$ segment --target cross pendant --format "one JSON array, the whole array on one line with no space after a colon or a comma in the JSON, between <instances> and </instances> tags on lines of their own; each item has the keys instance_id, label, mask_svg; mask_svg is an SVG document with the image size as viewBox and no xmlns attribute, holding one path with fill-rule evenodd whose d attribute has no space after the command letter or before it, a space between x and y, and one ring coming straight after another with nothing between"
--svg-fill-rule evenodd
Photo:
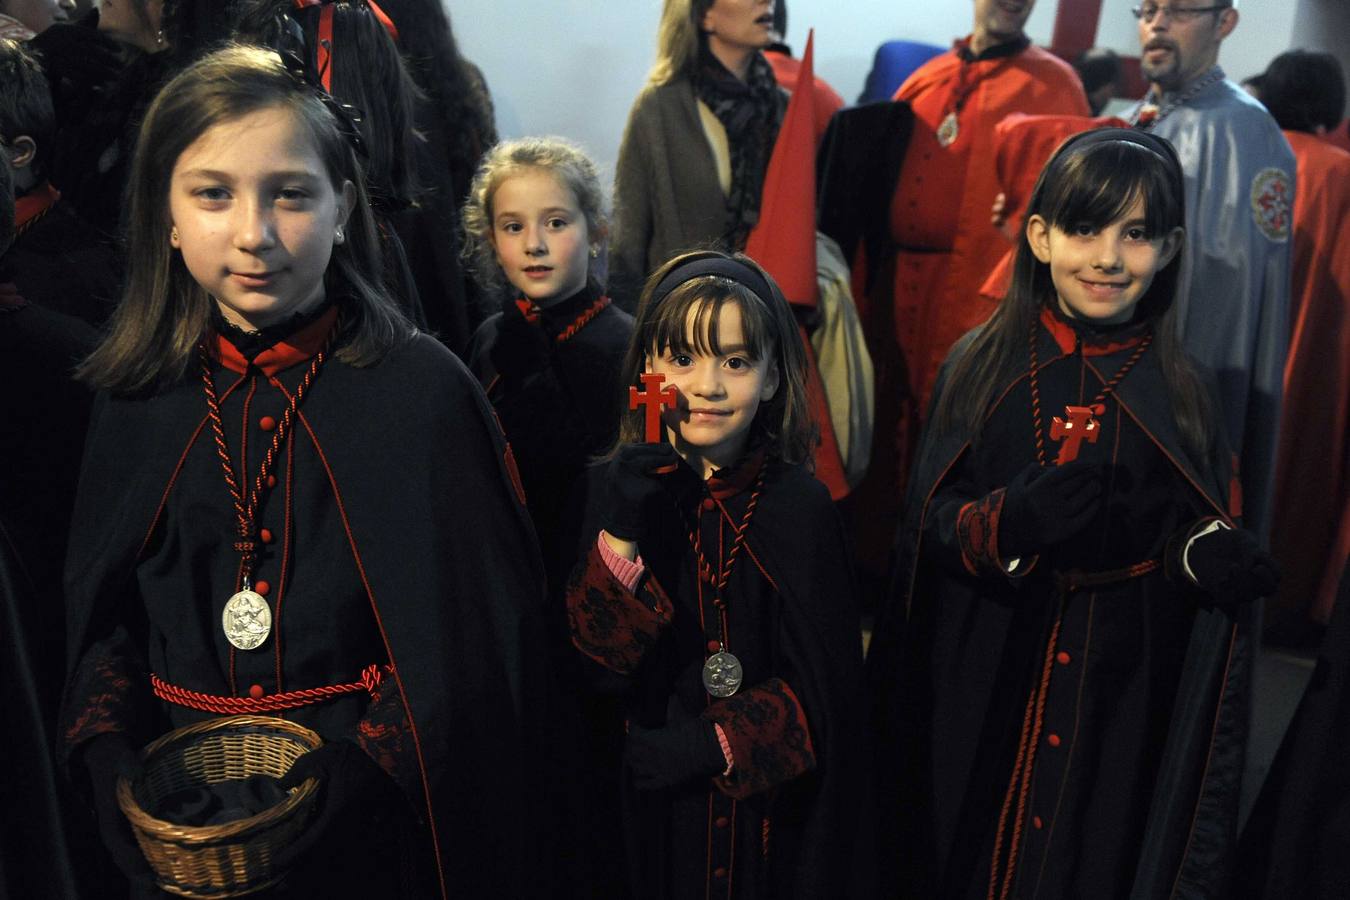
<instances>
[{"instance_id":1,"label":"cross pendant","mask_svg":"<svg viewBox=\"0 0 1350 900\"><path fill-rule=\"evenodd\" d=\"M1065 407L1065 418L1054 417L1051 424L1050 439L1062 442L1056 461L1056 465L1063 465L1077 459L1082 441L1095 444L1100 434L1100 424L1094 416L1104 414L1104 406L1099 404L1090 407L1069 405Z\"/></svg>"},{"instance_id":2,"label":"cross pendant","mask_svg":"<svg viewBox=\"0 0 1350 900\"><path fill-rule=\"evenodd\" d=\"M649 443L659 443L662 437L660 415L663 407L675 408L677 393L674 387L660 388L665 379L664 375L657 373L642 373L639 377L643 384L643 390L630 385L629 394L629 410L635 410L641 405L645 406L645 440Z\"/></svg>"}]
</instances>

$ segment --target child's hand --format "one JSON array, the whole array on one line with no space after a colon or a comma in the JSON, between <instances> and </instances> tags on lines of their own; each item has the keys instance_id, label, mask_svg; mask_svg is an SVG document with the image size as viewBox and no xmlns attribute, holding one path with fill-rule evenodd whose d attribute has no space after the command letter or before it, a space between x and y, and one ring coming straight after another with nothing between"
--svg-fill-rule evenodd
<instances>
[{"instance_id":1,"label":"child's hand","mask_svg":"<svg viewBox=\"0 0 1350 900\"><path fill-rule=\"evenodd\" d=\"M709 778L725 771L727 764L713 724L701 718L693 718L658 729L646 729L634 723L629 726L626 749L627 764L633 776L634 785L641 790L656 790L674 786L696 778Z\"/></svg>"},{"instance_id":2,"label":"child's hand","mask_svg":"<svg viewBox=\"0 0 1350 900\"><path fill-rule=\"evenodd\" d=\"M1188 540L1182 553L1182 570L1199 587L1220 603L1227 604L1253 601L1272 594L1279 584L1280 574L1276 561L1261 548L1255 536L1250 531L1220 527L1203 529Z\"/></svg>"},{"instance_id":3,"label":"child's hand","mask_svg":"<svg viewBox=\"0 0 1350 900\"><path fill-rule=\"evenodd\" d=\"M501 319L497 335L489 354L494 367L507 380L522 381L547 366L552 343L540 327L509 310Z\"/></svg>"},{"instance_id":4,"label":"child's hand","mask_svg":"<svg viewBox=\"0 0 1350 900\"><path fill-rule=\"evenodd\" d=\"M678 464L680 460L673 446L665 443L655 444L634 443L621 446L608 466L605 479L607 496L600 526L611 535L626 541L639 542L646 531L650 502L662 489L659 470Z\"/></svg>"},{"instance_id":5,"label":"child's hand","mask_svg":"<svg viewBox=\"0 0 1350 900\"><path fill-rule=\"evenodd\" d=\"M1100 464L1083 461L1076 461L1047 469L1032 463L1007 485L998 535L999 552L1002 557L1023 556L1049 549L1073 537L1085 527L1097 513L1102 501L1103 470Z\"/></svg>"}]
</instances>

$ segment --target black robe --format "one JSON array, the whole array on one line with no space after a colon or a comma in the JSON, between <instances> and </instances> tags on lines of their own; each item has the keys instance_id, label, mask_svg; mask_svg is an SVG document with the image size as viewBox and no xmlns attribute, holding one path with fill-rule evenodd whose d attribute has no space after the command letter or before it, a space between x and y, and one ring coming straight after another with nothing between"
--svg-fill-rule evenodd
<instances>
[{"instance_id":1,"label":"black robe","mask_svg":"<svg viewBox=\"0 0 1350 900\"><path fill-rule=\"evenodd\" d=\"M513 325L523 325L523 315L515 300L505 300L501 311L483 323L473 337L466 360L485 388L516 459L552 586L557 589L575 560L576 532L581 524L574 512L582 506L571 496L590 459L607 451L613 443L621 396L618 376L633 327L632 316L610 303L571 337L560 342L557 338L598 300L601 293L590 285L572 297L542 311L536 325L552 344L547 360L535 372L501 375L493 362L493 352L501 338L503 321L509 318Z\"/></svg>"},{"instance_id":2,"label":"black robe","mask_svg":"<svg viewBox=\"0 0 1350 900\"><path fill-rule=\"evenodd\" d=\"M1350 573L1341 580L1331 619L1306 691L1278 751L1241 837L1238 872L1231 896L1243 900L1280 900L1299 897L1308 900L1339 900L1350 895L1350 760L1345 750L1350 744Z\"/></svg>"},{"instance_id":3,"label":"black robe","mask_svg":"<svg viewBox=\"0 0 1350 900\"><path fill-rule=\"evenodd\" d=\"M255 684L263 694L354 682L368 664L387 666L379 688L276 714L312 727L327 739L354 739L401 787L405 812L372 809L370 828L350 837L358 852L328 845L314 855L330 873L318 893L349 876L346 893L383 878L391 896L396 873L379 867L378 851L430 850L415 860L430 886L417 896L548 895L544 824L548 679L542 634L543 573L507 449L481 392L467 371L436 341L421 335L404 340L375 365L359 369L329 358L314 380L276 463L277 486L267 495L256 524L268 530L254 582L280 620L257 650L232 652L221 630L222 604L236 588L239 560L233 545L234 514L209 421L199 365L194 362L182 380L146 398L99 396L90 430L67 569L73 663L63 711L63 751L74 756L84 741L105 731L125 731L138 743L210 715L153 698L148 673L191 691L247 697ZM240 478L252 481L284 407L281 387L292 392L333 323L327 313L247 363L228 341L213 337L213 371L227 442ZM381 811L398 817L384 828L374 819ZM239 469L241 437L247 441L247 465Z\"/></svg>"},{"instance_id":4,"label":"black robe","mask_svg":"<svg viewBox=\"0 0 1350 900\"><path fill-rule=\"evenodd\" d=\"M699 590L689 530L697 517L708 563L716 570L731 547L730 529L741 522L760 468L753 460L704 484L683 464L671 478L668 514L660 515L639 550L647 568L633 595L614 577L594 544L599 530L592 516L586 528L590 549L574 571L566 593L574 645L596 665L597 683L624 695L627 720L651 729L698 715L722 727L736 760L732 773L656 792L638 791L625 771L623 828L633 895L642 898L846 897L868 895L868 873L855 867L853 854L871 838L866 790L860 631L854 586L838 519L825 487L801 469L769 461L755 512L725 595L729 611L729 647L745 668L744 686L730 698L714 700L700 681L709 638L700 625L700 596L706 617L712 613L711 594Z\"/></svg>"},{"instance_id":5,"label":"black robe","mask_svg":"<svg viewBox=\"0 0 1350 900\"><path fill-rule=\"evenodd\" d=\"M57 199L27 222L19 222L15 241L5 255L5 265L21 293L28 301L63 314L79 318L92 327L100 327L111 315L120 294L122 270L112 239L80 218L69 202ZM44 193L45 184L29 194L36 198Z\"/></svg>"},{"instance_id":6,"label":"black robe","mask_svg":"<svg viewBox=\"0 0 1350 900\"><path fill-rule=\"evenodd\" d=\"M1185 451L1169 409L1156 353L1147 350L1106 402L1099 441L1082 444L1079 458L1106 464L1105 498L1099 516L1076 537L1009 576L996 546L1004 486L1036 457L1030 383L1025 373L1004 387L978 435L930 426L910 490L894 594L878 625L868 666L877 705L883 881L892 896L987 897L996 844L1000 892L1016 847L1009 897L1215 897L1231 867L1246 732L1250 669L1247 608L1215 608L1169 564L1169 539L1205 517L1229 518L1230 482L1222 448L1205 460ZM1049 421L1068 404L1086 405L1132 355L1140 329L1114 336L1085 336L1086 355L1074 350L1074 328L1047 312L1038 328L1042 413L1050 462L1056 457ZM1109 573L1105 583L1063 587L1071 573ZM969 335L950 354L943 375L969 344ZM1030 774L1014 784L1018 759Z\"/></svg>"}]
</instances>

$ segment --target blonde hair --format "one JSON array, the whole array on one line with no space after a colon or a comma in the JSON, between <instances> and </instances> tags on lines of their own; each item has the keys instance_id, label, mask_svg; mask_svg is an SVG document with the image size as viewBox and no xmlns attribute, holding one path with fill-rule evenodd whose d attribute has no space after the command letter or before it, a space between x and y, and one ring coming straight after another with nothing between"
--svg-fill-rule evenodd
<instances>
[{"instance_id":1,"label":"blonde hair","mask_svg":"<svg viewBox=\"0 0 1350 900\"><path fill-rule=\"evenodd\" d=\"M497 190L508 178L533 170L549 173L574 194L586 221L589 243L602 246L608 230L608 221L604 209L604 195L595 165L580 147L564 139L555 137L532 137L497 143L485 155L475 174L462 214L464 237L463 255L476 279L487 293L493 293L508 288L507 279L498 264L493 243L493 199ZM592 262L588 278L594 287L603 287L596 262Z\"/></svg>"},{"instance_id":2,"label":"blonde hair","mask_svg":"<svg viewBox=\"0 0 1350 900\"><path fill-rule=\"evenodd\" d=\"M716 0L666 0L658 28L656 60L648 76L649 84L662 85L692 71L697 60L700 38L700 21Z\"/></svg>"}]
</instances>

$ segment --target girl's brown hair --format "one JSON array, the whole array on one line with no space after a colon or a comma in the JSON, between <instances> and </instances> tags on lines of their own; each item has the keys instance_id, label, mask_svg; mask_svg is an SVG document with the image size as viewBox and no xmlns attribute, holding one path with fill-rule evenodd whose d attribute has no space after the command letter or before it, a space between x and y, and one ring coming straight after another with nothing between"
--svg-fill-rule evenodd
<instances>
[{"instance_id":1,"label":"girl's brown hair","mask_svg":"<svg viewBox=\"0 0 1350 900\"><path fill-rule=\"evenodd\" d=\"M190 275L179 253L170 246L169 190L173 169L180 155L210 128L262 110L280 107L291 111L308 130L332 186L339 194L345 181L353 183L357 198L347 223L345 242L335 246L325 277L327 295L341 308L343 326L336 342L336 358L355 366L372 365L415 330L387 295L381 278L382 264L376 228L369 207L360 167L349 141L316 90L289 72L275 54L258 48L231 46L204 57L171 80L152 103L142 123L130 177L126 246L128 270L123 297L111 319L108 335L78 370L79 377L95 387L126 395L152 390L181 378L208 326L213 299Z\"/></svg>"},{"instance_id":2,"label":"girl's brown hair","mask_svg":"<svg viewBox=\"0 0 1350 900\"><path fill-rule=\"evenodd\" d=\"M1146 236L1154 240L1185 226L1183 175L1175 150L1166 141L1148 134L1124 129L1101 129L1071 137L1056 152L1040 174L1026 212L1027 218L1039 214L1051 227L1066 232L1083 225L1097 230L1122 217L1139 197L1144 200ZM1025 372L1028 363L1027 340L1044 307L1057 303L1049 266L1035 258L1024 226L1017 245L1012 280L1006 296L989 320L978 329L946 378L946 387L937 402L932 419L940 428L965 427L976 433L1002 386ZM1180 249L1158 273L1134 312L1134 321L1151 320L1154 338L1150 352L1157 355L1167 387L1171 409L1187 450L1205 460L1214 445L1212 403L1194 367L1181 347L1174 303L1182 257Z\"/></svg>"},{"instance_id":3,"label":"girl's brown hair","mask_svg":"<svg viewBox=\"0 0 1350 900\"><path fill-rule=\"evenodd\" d=\"M627 409L628 386L642 386L639 377L646 370L648 359L669 351L720 355L719 321L722 307L733 302L740 308L746 353L755 361L769 360L779 371L779 386L773 397L761 403L751 426L749 445L765 445L771 454L790 464L811 465L818 435L807 406L805 355L796 321L785 298L768 273L747 256L708 250L684 253L668 261L649 277L639 300L633 332L621 372L622 400L618 444L644 442L644 411ZM741 264L760 276L770 296L766 297L738 279L719 274L697 275L657 294L657 290L671 273L699 260L720 260Z\"/></svg>"}]
</instances>

